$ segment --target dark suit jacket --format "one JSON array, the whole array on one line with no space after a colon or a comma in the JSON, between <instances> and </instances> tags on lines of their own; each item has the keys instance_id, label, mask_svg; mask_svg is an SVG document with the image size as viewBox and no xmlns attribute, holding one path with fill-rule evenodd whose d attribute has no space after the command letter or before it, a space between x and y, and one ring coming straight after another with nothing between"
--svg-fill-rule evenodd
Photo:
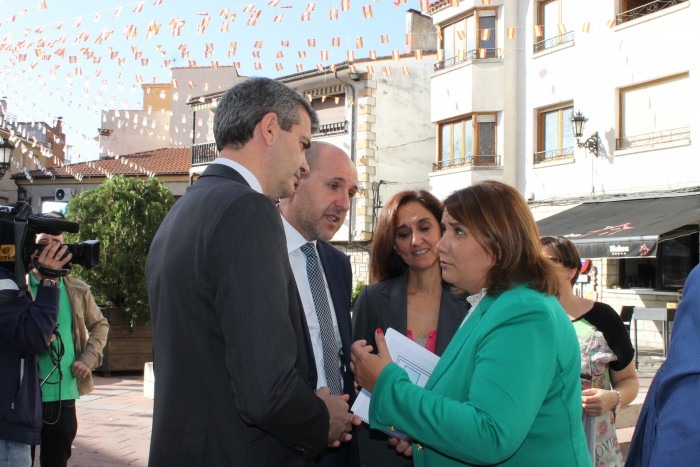
<instances>
[{"instance_id":1,"label":"dark suit jacket","mask_svg":"<svg viewBox=\"0 0 700 467\"><path fill-rule=\"evenodd\" d=\"M695 464L700 461L700 444L698 436L700 432L700 337L700 264L691 271L685 284L683 297L679 305L676 315L666 360L658 370L650 387L641 410L627 456L626 465L630 467L675 467Z\"/></svg>"},{"instance_id":2,"label":"dark suit jacket","mask_svg":"<svg viewBox=\"0 0 700 467\"><path fill-rule=\"evenodd\" d=\"M154 411L149 466L304 465L325 449L330 417L324 404L314 393L316 376L309 336L292 271L289 265L283 228L275 206L267 197L252 190L237 172L225 165L213 164L175 205L165 218L152 243L147 264L147 284L153 324L155 391Z\"/></svg>"},{"instance_id":3,"label":"dark suit jacket","mask_svg":"<svg viewBox=\"0 0 700 467\"><path fill-rule=\"evenodd\" d=\"M341 373L343 381L343 391L351 396L350 405L355 396L354 377L349 368L350 360L350 349L352 342L352 328L350 310L350 302L352 291L352 272L350 262L346 255L328 243L320 240L317 243L317 248L329 288L334 308L342 345L340 350L341 362ZM327 449L317 462L317 465L328 467L359 466L359 455L356 438L349 443L334 449Z\"/></svg>"},{"instance_id":4,"label":"dark suit jacket","mask_svg":"<svg viewBox=\"0 0 700 467\"><path fill-rule=\"evenodd\" d=\"M390 327L405 335L407 334L407 285L408 273L404 274L396 278L369 285L363 288L356 302L353 314L353 340L364 339L376 349L374 334L377 328L381 328L384 332ZM394 450L386 445L388 436L378 430L370 430L364 422L356 431L360 450L361 462L363 466L387 467L412 466L413 462L401 455L396 454ZM459 327L468 309L467 300L457 298L449 291L449 287L445 286L442 293L438 323L436 346L436 354L441 355Z\"/></svg>"}]
</instances>

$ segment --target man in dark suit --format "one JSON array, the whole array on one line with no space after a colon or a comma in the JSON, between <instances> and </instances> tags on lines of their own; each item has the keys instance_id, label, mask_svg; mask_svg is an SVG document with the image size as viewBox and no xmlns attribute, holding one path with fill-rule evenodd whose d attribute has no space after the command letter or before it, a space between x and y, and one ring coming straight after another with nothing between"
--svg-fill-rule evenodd
<instances>
[{"instance_id":1,"label":"man in dark suit","mask_svg":"<svg viewBox=\"0 0 700 467\"><path fill-rule=\"evenodd\" d=\"M219 156L166 216L152 243L147 264L147 281L154 336L155 400L149 466L191 465L292 466L307 465L328 446L337 446L348 440L352 417L348 412L348 397L331 395L327 387L316 390L316 373L308 330L287 255L281 219L271 199L290 196L302 173L309 171L304 155L319 119L306 101L299 95L277 81L254 77L231 88L220 100L214 120L214 132Z\"/></svg>"},{"instance_id":2,"label":"man in dark suit","mask_svg":"<svg viewBox=\"0 0 700 467\"><path fill-rule=\"evenodd\" d=\"M313 142L306 154L310 172L303 174L293 195L289 198L280 200L279 208L282 213L290 262L301 297L313 347L319 386L329 386L333 393L355 395L353 377L349 370L349 362L352 330L350 312L350 302L352 287L352 273L348 257L328 243L342 225L354 196L358 190L358 178L356 169L350 158L342 149L324 142ZM355 442L335 448L328 448L316 464L327 466L360 466ZM308 268L317 266L320 260L320 296L314 296L313 283ZM316 302L323 299L328 305L327 329L324 329L324 317ZM318 260L314 258L314 244ZM315 261L316 265L309 265L309 261ZM356 418L357 425L362 422Z\"/></svg>"}]
</instances>

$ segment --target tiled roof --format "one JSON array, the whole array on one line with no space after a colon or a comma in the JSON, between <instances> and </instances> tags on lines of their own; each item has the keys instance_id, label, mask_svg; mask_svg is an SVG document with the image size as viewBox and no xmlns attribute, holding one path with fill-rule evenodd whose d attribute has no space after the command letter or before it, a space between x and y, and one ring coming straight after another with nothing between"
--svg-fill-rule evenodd
<instances>
[{"instance_id":1,"label":"tiled roof","mask_svg":"<svg viewBox=\"0 0 700 467\"><path fill-rule=\"evenodd\" d=\"M189 175L190 161L190 148L165 148L120 156L116 158L102 159L86 162L48 168L41 170L33 170L28 172L30 178L34 179L49 178L65 178L69 177L81 179L87 177L101 177L117 175L145 176L174 175ZM13 178L20 179L27 178L25 173L13 174Z\"/></svg>"}]
</instances>

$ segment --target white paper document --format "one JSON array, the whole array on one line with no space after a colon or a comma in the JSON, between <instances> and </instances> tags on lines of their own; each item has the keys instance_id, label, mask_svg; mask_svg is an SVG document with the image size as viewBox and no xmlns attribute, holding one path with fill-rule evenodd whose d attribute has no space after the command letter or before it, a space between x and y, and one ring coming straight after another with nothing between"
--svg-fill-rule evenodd
<instances>
[{"instance_id":1,"label":"white paper document","mask_svg":"<svg viewBox=\"0 0 700 467\"><path fill-rule=\"evenodd\" d=\"M393 362L397 364L406 371L410 380L419 387L424 387L438 362L439 357L394 329L388 328L385 336L388 349ZM369 409L371 392L363 388L357 397L350 410L365 422L369 424ZM385 431L388 435L402 439L408 438L406 434L390 431Z\"/></svg>"}]
</instances>

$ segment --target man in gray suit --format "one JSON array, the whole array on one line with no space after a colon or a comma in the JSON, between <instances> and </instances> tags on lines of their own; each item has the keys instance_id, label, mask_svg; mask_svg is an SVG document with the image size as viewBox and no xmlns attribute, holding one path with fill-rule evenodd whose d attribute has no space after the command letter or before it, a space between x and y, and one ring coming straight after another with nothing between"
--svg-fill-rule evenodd
<instances>
[{"instance_id":1,"label":"man in gray suit","mask_svg":"<svg viewBox=\"0 0 700 467\"><path fill-rule=\"evenodd\" d=\"M295 282L288 260L281 219L271 199L290 196L303 173L309 170L304 155L318 121L316 114L300 95L278 82L263 78L251 78L231 88L220 100L214 120L214 130L219 156L166 216L151 245L147 265L147 281L154 335L155 400L149 465L260 465L299 466L308 464L328 446L336 446L350 438L351 421L346 396L331 395L328 387L315 390L317 377L309 335Z\"/></svg>"},{"instance_id":2,"label":"man in gray suit","mask_svg":"<svg viewBox=\"0 0 700 467\"><path fill-rule=\"evenodd\" d=\"M348 257L328 243L343 224L353 198L359 189L357 171L349 156L339 147L323 142L312 142L306 156L310 171L303 174L294 194L289 198L280 200L279 209L282 214L290 263L296 280L303 306L314 352L316 369L319 376L317 386L330 386L332 393L354 395L354 379L349 369L352 328L350 313L350 303L352 288L352 272ZM316 464L331 467L359 466L359 456L355 442L335 448L328 448ZM309 266L320 269L319 295L314 295L313 279L309 274ZM317 302L320 298L327 306L326 317ZM358 426L362 421L356 417L354 421Z\"/></svg>"}]
</instances>

